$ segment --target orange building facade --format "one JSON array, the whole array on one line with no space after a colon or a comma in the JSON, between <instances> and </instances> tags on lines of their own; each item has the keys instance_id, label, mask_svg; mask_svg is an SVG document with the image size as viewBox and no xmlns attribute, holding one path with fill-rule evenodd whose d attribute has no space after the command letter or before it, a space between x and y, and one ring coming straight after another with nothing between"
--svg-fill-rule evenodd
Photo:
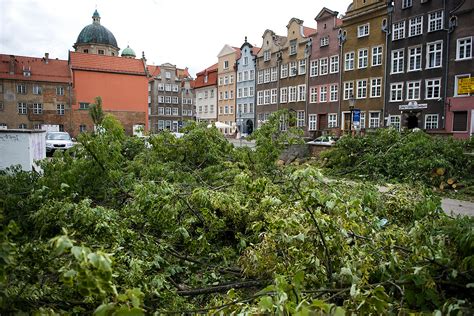
<instances>
[{"instance_id":1,"label":"orange building facade","mask_svg":"<svg viewBox=\"0 0 474 316\"><path fill-rule=\"evenodd\" d=\"M89 54L70 52L69 57L69 62L72 72L74 99L72 106L74 124L72 134L76 135L81 132L91 131L94 127L88 113L89 104L94 103L96 97L100 96L102 100L102 105L104 112L114 115L122 124L127 134L132 134L135 126L141 125L148 131L148 80L145 59L131 59L112 56Z\"/></svg>"}]
</instances>

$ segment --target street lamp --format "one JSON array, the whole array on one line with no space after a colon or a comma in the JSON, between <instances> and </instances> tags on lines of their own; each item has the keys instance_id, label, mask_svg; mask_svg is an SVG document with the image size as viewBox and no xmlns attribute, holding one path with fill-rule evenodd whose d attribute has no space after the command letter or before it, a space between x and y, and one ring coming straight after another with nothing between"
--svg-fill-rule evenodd
<instances>
[{"instance_id":1,"label":"street lamp","mask_svg":"<svg viewBox=\"0 0 474 316\"><path fill-rule=\"evenodd\" d=\"M352 132L353 116L353 112L355 104L355 99L353 94L352 93L349 99L349 103L350 117L350 122L349 131Z\"/></svg>"}]
</instances>

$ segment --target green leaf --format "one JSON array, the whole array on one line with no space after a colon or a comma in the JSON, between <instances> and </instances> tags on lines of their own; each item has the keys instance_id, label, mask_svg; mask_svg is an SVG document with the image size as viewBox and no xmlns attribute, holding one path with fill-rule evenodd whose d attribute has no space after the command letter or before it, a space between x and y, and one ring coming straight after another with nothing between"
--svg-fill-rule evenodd
<instances>
[{"instance_id":1,"label":"green leaf","mask_svg":"<svg viewBox=\"0 0 474 316\"><path fill-rule=\"evenodd\" d=\"M264 296L260 298L259 303L259 307L265 311L272 311L273 309L273 300L271 296Z\"/></svg>"}]
</instances>

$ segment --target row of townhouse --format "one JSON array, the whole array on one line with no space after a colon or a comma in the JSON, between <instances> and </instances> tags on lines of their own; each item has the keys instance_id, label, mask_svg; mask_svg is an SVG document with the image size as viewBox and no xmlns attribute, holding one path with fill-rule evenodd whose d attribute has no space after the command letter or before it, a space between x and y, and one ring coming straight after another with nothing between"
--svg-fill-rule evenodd
<instances>
[{"instance_id":1,"label":"row of townhouse","mask_svg":"<svg viewBox=\"0 0 474 316\"><path fill-rule=\"evenodd\" d=\"M461 138L474 134L474 90L471 79L473 70L472 43L474 28L469 20L473 15L473 0L353 0L344 15L339 17L337 12L323 8L316 17L316 29L304 26L301 20L294 18L288 22L286 36L280 36L269 30L264 31L261 48L253 47L246 40L240 48L225 45L218 55L218 63L197 74L196 87L196 119L202 121L224 123L222 131L227 135L239 130L243 133L250 133L266 121L270 114L280 109L287 109L295 113L297 126L301 127L309 137L324 133L339 133L355 129L363 131L388 126L403 129L421 128L433 133L449 133Z\"/></svg>"},{"instance_id":2,"label":"row of townhouse","mask_svg":"<svg viewBox=\"0 0 474 316\"><path fill-rule=\"evenodd\" d=\"M147 65L144 53L141 58L136 58L135 52L128 46L119 54L120 50L112 33L100 24L100 16L96 9L92 17L92 23L83 28L74 45L75 51L70 51L68 60L51 59L47 52L43 58L0 54L0 129L42 129L49 125L62 131L66 131L75 136L82 132L91 131L95 128L88 112L89 105L95 102L96 97L101 96L104 111L116 117L122 124L127 134L133 134L138 128L153 132L165 129L177 131L189 121L195 119L193 86L194 82L187 68L181 69L172 64L166 63L159 66Z\"/></svg>"}]
</instances>

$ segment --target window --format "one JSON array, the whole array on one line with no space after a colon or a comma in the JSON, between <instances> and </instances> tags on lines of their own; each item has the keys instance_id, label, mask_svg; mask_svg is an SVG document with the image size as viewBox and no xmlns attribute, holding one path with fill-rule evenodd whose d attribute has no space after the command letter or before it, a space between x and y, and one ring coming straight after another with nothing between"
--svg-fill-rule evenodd
<instances>
[{"instance_id":1,"label":"window","mask_svg":"<svg viewBox=\"0 0 474 316\"><path fill-rule=\"evenodd\" d=\"M18 114L22 115L26 115L27 113L27 104L24 102L19 102L18 105Z\"/></svg>"},{"instance_id":2,"label":"window","mask_svg":"<svg viewBox=\"0 0 474 316\"><path fill-rule=\"evenodd\" d=\"M471 76L470 74L464 74L460 75L456 75L455 78L455 83L454 96L458 97L461 96L468 96L471 94L467 93L462 93L465 91L461 91L459 90L460 86L459 84L461 79L462 80L468 78L472 77Z\"/></svg>"},{"instance_id":3,"label":"window","mask_svg":"<svg viewBox=\"0 0 474 316\"><path fill-rule=\"evenodd\" d=\"M421 67L422 57L422 49L421 45L416 47L412 47L408 48L408 71L417 71L421 70L422 66Z\"/></svg>"},{"instance_id":4,"label":"window","mask_svg":"<svg viewBox=\"0 0 474 316\"><path fill-rule=\"evenodd\" d=\"M369 23L362 25L358 26L358 30L357 35L358 33L358 38L368 36L369 34L369 32L370 24Z\"/></svg>"},{"instance_id":5,"label":"window","mask_svg":"<svg viewBox=\"0 0 474 316\"><path fill-rule=\"evenodd\" d=\"M328 58L321 58L320 61L320 75L327 75L328 73Z\"/></svg>"},{"instance_id":6,"label":"window","mask_svg":"<svg viewBox=\"0 0 474 316\"><path fill-rule=\"evenodd\" d=\"M163 107L158 107L158 115L164 115L165 112L165 108ZM202 106L199 106L199 112L202 112Z\"/></svg>"},{"instance_id":7,"label":"window","mask_svg":"<svg viewBox=\"0 0 474 316\"><path fill-rule=\"evenodd\" d=\"M237 98L242 98L242 88L238 88L237 91Z\"/></svg>"},{"instance_id":8,"label":"window","mask_svg":"<svg viewBox=\"0 0 474 316\"><path fill-rule=\"evenodd\" d=\"M179 115L178 108L172 108L172 115L174 116L178 116Z\"/></svg>"},{"instance_id":9,"label":"window","mask_svg":"<svg viewBox=\"0 0 474 316\"><path fill-rule=\"evenodd\" d=\"M313 77L318 76L318 60L316 59L317 60L312 60L310 63L310 77Z\"/></svg>"},{"instance_id":10,"label":"window","mask_svg":"<svg viewBox=\"0 0 474 316\"><path fill-rule=\"evenodd\" d=\"M159 83L158 86L158 90L160 91L164 91L165 90L164 85L163 83Z\"/></svg>"},{"instance_id":11,"label":"window","mask_svg":"<svg viewBox=\"0 0 474 316\"><path fill-rule=\"evenodd\" d=\"M308 129L309 131L313 131L317 130L317 115L315 114L309 114L309 125Z\"/></svg>"},{"instance_id":12,"label":"window","mask_svg":"<svg viewBox=\"0 0 474 316\"><path fill-rule=\"evenodd\" d=\"M453 113L453 131L463 132L468 130L468 115L467 111L456 111L454 112Z\"/></svg>"},{"instance_id":13,"label":"window","mask_svg":"<svg viewBox=\"0 0 474 316\"><path fill-rule=\"evenodd\" d=\"M328 46L329 44L329 38L327 35L326 37L322 37L320 40L320 47Z\"/></svg>"},{"instance_id":14,"label":"window","mask_svg":"<svg viewBox=\"0 0 474 316\"><path fill-rule=\"evenodd\" d=\"M311 87L310 90L310 103L317 103L318 89L317 87Z\"/></svg>"},{"instance_id":15,"label":"window","mask_svg":"<svg viewBox=\"0 0 474 316\"><path fill-rule=\"evenodd\" d=\"M378 66L382 65L382 56L383 50L382 46L372 47L372 66Z\"/></svg>"},{"instance_id":16,"label":"window","mask_svg":"<svg viewBox=\"0 0 474 316\"><path fill-rule=\"evenodd\" d=\"M335 73L339 72L339 56L337 55L330 57L330 73Z\"/></svg>"},{"instance_id":17,"label":"window","mask_svg":"<svg viewBox=\"0 0 474 316\"><path fill-rule=\"evenodd\" d=\"M269 68L265 69L264 70L264 83L266 83L270 82L271 76L271 69Z\"/></svg>"},{"instance_id":18,"label":"window","mask_svg":"<svg viewBox=\"0 0 474 316\"><path fill-rule=\"evenodd\" d=\"M24 84L17 84L16 88L17 94L26 94L26 85Z\"/></svg>"},{"instance_id":19,"label":"window","mask_svg":"<svg viewBox=\"0 0 474 316\"><path fill-rule=\"evenodd\" d=\"M399 131L401 126L401 117L398 115L391 115L393 116L389 116L389 126L393 127L394 128Z\"/></svg>"},{"instance_id":20,"label":"window","mask_svg":"<svg viewBox=\"0 0 474 316\"><path fill-rule=\"evenodd\" d=\"M378 128L380 125L380 112L370 112L369 115L369 128Z\"/></svg>"},{"instance_id":21,"label":"window","mask_svg":"<svg viewBox=\"0 0 474 316\"><path fill-rule=\"evenodd\" d=\"M409 35L410 37L414 36L421 35L423 31L423 16L419 16L417 17L411 18L409 21Z\"/></svg>"},{"instance_id":22,"label":"window","mask_svg":"<svg viewBox=\"0 0 474 316\"><path fill-rule=\"evenodd\" d=\"M169 91L167 92L171 91L171 84L165 84L165 91Z\"/></svg>"},{"instance_id":23,"label":"window","mask_svg":"<svg viewBox=\"0 0 474 316\"><path fill-rule=\"evenodd\" d=\"M84 53L88 53L88 49L84 49L83 52Z\"/></svg>"},{"instance_id":24,"label":"window","mask_svg":"<svg viewBox=\"0 0 474 316\"><path fill-rule=\"evenodd\" d=\"M437 129L438 127L438 114L426 114L425 117L425 129Z\"/></svg>"},{"instance_id":25,"label":"window","mask_svg":"<svg viewBox=\"0 0 474 316\"><path fill-rule=\"evenodd\" d=\"M244 66L248 65L248 58L246 55L243 60L243 64Z\"/></svg>"},{"instance_id":26,"label":"window","mask_svg":"<svg viewBox=\"0 0 474 316\"><path fill-rule=\"evenodd\" d=\"M104 55L105 53L105 51L100 49L98 51L99 56L100 55Z\"/></svg>"},{"instance_id":27,"label":"window","mask_svg":"<svg viewBox=\"0 0 474 316\"><path fill-rule=\"evenodd\" d=\"M299 61L299 64L298 75L301 75L306 74L306 59L303 59ZM276 72L275 70L275 74L276 76ZM275 69L276 71L276 68ZM275 80L276 82L276 79Z\"/></svg>"},{"instance_id":28,"label":"window","mask_svg":"<svg viewBox=\"0 0 474 316\"><path fill-rule=\"evenodd\" d=\"M281 71L280 76L281 78L285 78L288 77L288 64L282 64L281 67Z\"/></svg>"},{"instance_id":29,"label":"window","mask_svg":"<svg viewBox=\"0 0 474 316\"><path fill-rule=\"evenodd\" d=\"M280 91L280 103L287 103L288 101L288 91L286 87L285 88L281 88Z\"/></svg>"},{"instance_id":30,"label":"window","mask_svg":"<svg viewBox=\"0 0 474 316\"><path fill-rule=\"evenodd\" d=\"M289 91L289 102L296 102L297 98L297 87L295 86L290 86L292 87L288 87Z\"/></svg>"},{"instance_id":31,"label":"window","mask_svg":"<svg viewBox=\"0 0 474 316\"><path fill-rule=\"evenodd\" d=\"M171 114L171 108L170 107L166 107L165 110L165 114L166 116L170 116Z\"/></svg>"},{"instance_id":32,"label":"window","mask_svg":"<svg viewBox=\"0 0 474 316\"><path fill-rule=\"evenodd\" d=\"M258 73L258 77L257 82L258 84L262 84L263 82L263 70L259 70Z\"/></svg>"},{"instance_id":33,"label":"window","mask_svg":"<svg viewBox=\"0 0 474 316\"><path fill-rule=\"evenodd\" d=\"M271 100L271 91L269 90L264 90L264 103L265 105L270 104Z\"/></svg>"},{"instance_id":34,"label":"window","mask_svg":"<svg viewBox=\"0 0 474 316\"><path fill-rule=\"evenodd\" d=\"M278 79L278 68L276 67L272 67L271 70L271 82L276 82Z\"/></svg>"},{"instance_id":35,"label":"window","mask_svg":"<svg viewBox=\"0 0 474 316\"><path fill-rule=\"evenodd\" d=\"M276 104L277 102L277 89L271 89L271 104Z\"/></svg>"},{"instance_id":36,"label":"window","mask_svg":"<svg viewBox=\"0 0 474 316\"><path fill-rule=\"evenodd\" d=\"M319 102L327 102L327 90L328 92L327 86L321 86L320 89L320 98Z\"/></svg>"},{"instance_id":37,"label":"window","mask_svg":"<svg viewBox=\"0 0 474 316\"><path fill-rule=\"evenodd\" d=\"M472 59L472 37L468 37L466 38L462 38L457 40L456 56L456 60Z\"/></svg>"},{"instance_id":38,"label":"window","mask_svg":"<svg viewBox=\"0 0 474 316\"><path fill-rule=\"evenodd\" d=\"M297 127L304 127L305 125L305 111L297 111L296 115L297 117Z\"/></svg>"},{"instance_id":39,"label":"window","mask_svg":"<svg viewBox=\"0 0 474 316\"><path fill-rule=\"evenodd\" d=\"M357 99L362 99L367 97L367 80L365 79L361 80L357 80Z\"/></svg>"},{"instance_id":40,"label":"window","mask_svg":"<svg viewBox=\"0 0 474 316\"><path fill-rule=\"evenodd\" d=\"M390 94L390 102L395 102L404 100L403 99L403 83L401 82L397 83L392 83L390 87L391 87Z\"/></svg>"},{"instance_id":41,"label":"window","mask_svg":"<svg viewBox=\"0 0 474 316\"><path fill-rule=\"evenodd\" d=\"M230 75L229 78L229 84L233 84L234 83L234 79L233 75ZM176 91L178 91L177 89Z\"/></svg>"},{"instance_id":42,"label":"window","mask_svg":"<svg viewBox=\"0 0 474 316\"><path fill-rule=\"evenodd\" d=\"M170 104L171 102L171 96L165 96L165 103Z\"/></svg>"},{"instance_id":43,"label":"window","mask_svg":"<svg viewBox=\"0 0 474 316\"><path fill-rule=\"evenodd\" d=\"M178 97L177 96L173 96L172 99L172 103L174 104L178 104L179 102L178 101Z\"/></svg>"},{"instance_id":44,"label":"window","mask_svg":"<svg viewBox=\"0 0 474 316\"><path fill-rule=\"evenodd\" d=\"M381 97L382 78L371 78L371 87L370 97L372 98L377 97Z\"/></svg>"},{"instance_id":45,"label":"window","mask_svg":"<svg viewBox=\"0 0 474 316\"><path fill-rule=\"evenodd\" d=\"M442 51L443 41L438 41L436 42L427 44L427 64L426 68L437 68L442 66Z\"/></svg>"},{"instance_id":46,"label":"window","mask_svg":"<svg viewBox=\"0 0 474 316\"><path fill-rule=\"evenodd\" d=\"M441 30L443 27L443 11L441 10L436 12L430 13L428 15L428 32L431 32Z\"/></svg>"},{"instance_id":47,"label":"window","mask_svg":"<svg viewBox=\"0 0 474 316\"><path fill-rule=\"evenodd\" d=\"M27 124L23 123L19 124L19 129L27 129Z\"/></svg>"},{"instance_id":48,"label":"window","mask_svg":"<svg viewBox=\"0 0 474 316\"><path fill-rule=\"evenodd\" d=\"M265 50L264 53L264 61L270 61L271 57L271 51L269 50Z\"/></svg>"},{"instance_id":49,"label":"window","mask_svg":"<svg viewBox=\"0 0 474 316\"><path fill-rule=\"evenodd\" d=\"M366 126L366 112L362 111L360 113L360 128L365 128Z\"/></svg>"},{"instance_id":50,"label":"window","mask_svg":"<svg viewBox=\"0 0 474 316\"><path fill-rule=\"evenodd\" d=\"M295 38L294 40L290 40L289 55L293 55L296 54L297 50L297 42Z\"/></svg>"},{"instance_id":51,"label":"window","mask_svg":"<svg viewBox=\"0 0 474 316\"><path fill-rule=\"evenodd\" d=\"M33 114L42 114L43 112L43 104L39 103L33 103Z\"/></svg>"},{"instance_id":52,"label":"window","mask_svg":"<svg viewBox=\"0 0 474 316\"><path fill-rule=\"evenodd\" d=\"M164 103L165 101L165 100L164 96L158 96L158 103ZM202 95L200 92L199 96L200 94L200 99Z\"/></svg>"},{"instance_id":53,"label":"window","mask_svg":"<svg viewBox=\"0 0 474 316\"><path fill-rule=\"evenodd\" d=\"M254 96L254 87L249 87L249 95L247 96L252 97Z\"/></svg>"},{"instance_id":54,"label":"window","mask_svg":"<svg viewBox=\"0 0 474 316\"><path fill-rule=\"evenodd\" d=\"M330 100L331 102L335 102L338 101L338 85L336 84L332 84L330 87Z\"/></svg>"},{"instance_id":55,"label":"window","mask_svg":"<svg viewBox=\"0 0 474 316\"><path fill-rule=\"evenodd\" d=\"M179 92L179 86L175 84L173 84L172 87L172 91L175 92ZM233 79L232 75L231 78L232 79Z\"/></svg>"},{"instance_id":56,"label":"window","mask_svg":"<svg viewBox=\"0 0 474 316\"><path fill-rule=\"evenodd\" d=\"M292 76L296 76L297 74L297 62L295 61L293 61L289 63L289 74L290 78Z\"/></svg>"},{"instance_id":57,"label":"window","mask_svg":"<svg viewBox=\"0 0 474 316\"><path fill-rule=\"evenodd\" d=\"M165 78L167 79L171 79L171 73L168 71L166 71L165 74Z\"/></svg>"},{"instance_id":58,"label":"window","mask_svg":"<svg viewBox=\"0 0 474 316\"><path fill-rule=\"evenodd\" d=\"M365 68L367 68L368 64L368 49L359 49L358 52L358 69Z\"/></svg>"},{"instance_id":59,"label":"window","mask_svg":"<svg viewBox=\"0 0 474 316\"><path fill-rule=\"evenodd\" d=\"M224 78L224 85L228 85L229 83L229 78L230 77L226 76Z\"/></svg>"},{"instance_id":60,"label":"window","mask_svg":"<svg viewBox=\"0 0 474 316\"><path fill-rule=\"evenodd\" d=\"M229 67L229 62L228 61L224 61L224 69L228 69Z\"/></svg>"},{"instance_id":61,"label":"window","mask_svg":"<svg viewBox=\"0 0 474 316\"><path fill-rule=\"evenodd\" d=\"M34 84L32 88L32 93L36 95L41 95L42 93L42 87L38 85Z\"/></svg>"},{"instance_id":62,"label":"window","mask_svg":"<svg viewBox=\"0 0 474 316\"><path fill-rule=\"evenodd\" d=\"M399 73L403 73L404 71L404 49L401 49L397 50L393 50L392 53L392 63L391 72L392 74Z\"/></svg>"},{"instance_id":63,"label":"window","mask_svg":"<svg viewBox=\"0 0 474 316\"><path fill-rule=\"evenodd\" d=\"M306 85L299 85L298 88L298 101L306 101ZM276 88L275 91L276 93Z\"/></svg>"},{"instance_id":64,"label":"window","mask_svg":"<svg viewBox=\"0 0 474 316\"><path fill-rule=\"evenodd\" d=\"M83 124L82 123L79 127L79 132L82 133L86 132L87 130L87 126Z\"/></svg>"},{"instance_id":65,"label":"window","mask_svg":"<svg viewBox=\"0 0 474 316\"><path fill-rule=\"evenodd\" d=\"M328 116L328 128L333 128L337 127L337 114L335 113L330 113Z\"/></svg>"},{"instance_id":66,"label":"window","mask_svg":"<svg viewBox=\"0 0 474 316\"><path fill-rule=\"evenodd\" d=\"M420 99L421 91L421 81L411 81L407 82L407 89L406 100L411 101Z\"/></svg>"},{"instance_id":67,"label":"window","mask_svg":"<svg viewBox=\"0 0 474 316\"><path fill-rule=\"evenodd\" d=\"M344 82L344 100L348 100L353 96L354 82L352 81L347 81L349 82Z\"/></svg>"},{"instance_id":68,"label":"window","mask_svg":"<svg viewBox=\"0 0 474 316\"><path fill-rule=\"evenodd\" d=\"M405 37L405 21L400 21L392 24L392 39L393 41L397 40L402 39Z\"/></svg>"},{"instance_id":69,"label":"window","mask_svg":"<svg viewBox=\"0 0 474 316\"><path fill-rule=\"evenodd\" d=\"M402 9L404 9L412 6L412 0L403 0L402 3Z\"/></svg>"},{"instance_id":70,"label":"window","mask_svg":"<svg viewBox=\"0 0 474 316\"><path fill-rule=\"evenodd\" d=\"M441 79L428 79L427 81L426 79L425 92L425 99L436 99L440 98L441 83Z\"/></svg>"},{"instance_id":71,"label":"window","mask_svg":"<svg viewBox=\"0 0 474 316\"><path fill-rule=\"evenodd\" d=\"M255 78L255 72L253 69L249 71L249 80L254 80Z\"/></svg>"},{"instance_id":72,"label":"window","mask_svg":"<svg viewBox=\"0 0 474 316\"><path fill-rule=\"evenodd\" d=\"M257 105L263 105L264 97L264 92L262 91L258 91L257 94Z\"/></svg>"},{"instance_id":73,"label":"window","mask_svg":"<svg viewBox=\"0 0 474 316\"><path fill-rule=\"evenodd\" d=\"M349 52L345 54L345 71L353 70L354 69L354 65L355 53L353 52Z\"/></svg>"},{"instance_id":74,"label":"window","mask_svg":"<svg viewBox=\"0 0 474 316\"><path fill-rule=\"evenodd\" d=\"M242 72L238 72L237 75L237 82L241 82L242 80Z\"/></svg>"}]
</instances>

